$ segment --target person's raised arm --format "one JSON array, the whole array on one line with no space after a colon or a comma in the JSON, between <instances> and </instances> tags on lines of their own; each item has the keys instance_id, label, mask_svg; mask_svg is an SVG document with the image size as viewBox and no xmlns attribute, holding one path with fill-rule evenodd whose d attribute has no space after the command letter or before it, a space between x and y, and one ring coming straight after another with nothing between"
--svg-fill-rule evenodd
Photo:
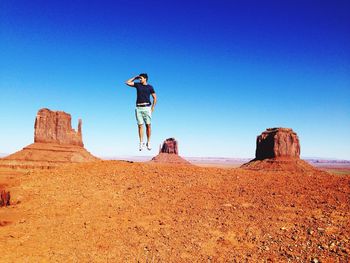
<instances>
[{"instance_id":1,"label":"person's raised arm","mask_svg":"<svg viewBox=\"0 0 350 263\"><path fill-rule=\"evenodd\" d=\"M151 94L153 98L152 108L151 109L153 113L154 109L154 108L157 102L157 98L156 93L151 93Z\"/></svg>"},{"instance_id":2,"label":"person's raised arm","mask_svg":"<svg viewBox=\"0 0 350 263\"><path fill-rule=\"evenodd\" d=\"M127 85L131 87L134 87L134 81L139 78L139 76L135 76L135 77L129 79L124 83Z\"/></svg>"}]
</instances>

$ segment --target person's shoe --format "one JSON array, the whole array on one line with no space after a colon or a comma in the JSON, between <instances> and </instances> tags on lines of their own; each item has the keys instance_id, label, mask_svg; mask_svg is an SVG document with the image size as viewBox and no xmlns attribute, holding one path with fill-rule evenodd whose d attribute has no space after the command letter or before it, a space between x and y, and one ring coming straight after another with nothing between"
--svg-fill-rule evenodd
<instances>
[{"instance_id":1,"label":"person's shoe","mask_svg":"<svg viewBox=\"0 0 350 263\"><path fill-rule=\"evenodd\" d=\"M144 143L142 142L140 142L139 145L139 151L142 151L144 147Z\"/></svg>"},{"instance_id":2,"label":"person's shoe","mask_svg":"<svg viewBox=\"0 0 350 263\"><path fill-rule=\"evenodd\" d=\"M150 151L152 149L150 141L149 143L148 141L146 145L148 150Z\"/></svg>"}]
</instances>

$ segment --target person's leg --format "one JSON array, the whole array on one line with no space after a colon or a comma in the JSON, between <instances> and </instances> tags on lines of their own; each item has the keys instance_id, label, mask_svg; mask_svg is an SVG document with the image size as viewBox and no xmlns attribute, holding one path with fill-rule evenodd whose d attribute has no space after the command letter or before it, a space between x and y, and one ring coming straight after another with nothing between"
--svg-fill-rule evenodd
<instances>
[{"instance_id":1,"label":"person's leg","mask_svg":"<svg viewBox=\"0 0 350 263\"><path fill-rule=\"evenodd\" d=\"M147 143L150 142L151 134L151 124L146 124L146 131L147 139Z\"/></svg>"},{"instance_id":2,"label":"person's leg","mask_svg":"<svg viewBox=\"0 0 350 263\"><path fill-rule=\"evenodd\" d=\"M138 131L140 142L141 144L143 141L143 124L139 125L138 126Z\"/></svg>"},{"instance_id":3,"label":"person's leg","mask_svg":"<svg viewBox=\"0 0 350 263\"><path fill-rule=\"evenodd\" d=\"M138 108L135 109L135 114L138 126L138 133L140 142L139 143L139 151L143 151L142 150L144 146L143 141L143 123L144 123L142 114L140 109Z\"/></svg>"},{"instance_id":4,"label":"person's leg","mask_svg":"<svg viewBox=\"0 0 350 263\"><path fill-rule=\"evenodd\" d=\"M146 145L148 150L150 150L152 149L151 144L151 140L150 142L151 136L151 124L152 114L151 109L149 106L147 110L145 113L145 118L144 120L146 124L146 131L147 139L147 143Z\"/></svg>"}]
</instances>

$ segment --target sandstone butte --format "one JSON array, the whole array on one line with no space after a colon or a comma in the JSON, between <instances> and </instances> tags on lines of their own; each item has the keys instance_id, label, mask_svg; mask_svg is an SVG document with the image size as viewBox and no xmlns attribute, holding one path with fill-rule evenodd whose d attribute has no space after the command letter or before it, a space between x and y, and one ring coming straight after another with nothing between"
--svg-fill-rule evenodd
<instances>
[{"instance_id":1,"label":"sandstone butte","mask_svg":"<svg viewBox=\"0 0 350 263\"><path fill-rule=\"evenodd\" d=\"M163 143L161 147L160 145L159 153L157 156L153 157L151 161L149 162L156 163L161 163L180 164L186 164L190 165L190 162L189 162L178 155L178 144L177 140L174 139L176 138L167 138Z\"/></svg>"},{"instance_id":2,"label":"sandstone butte","mask_svg":"<svg viewBox=\"0 0 350 263\"><path fill-rule=\"evenodd\" d=\"M23 148L23 149L0 160L0 166L11 167L20 167L25 168L36 167L47 168L56 166L60 164L85 162L99 160L84 148L82 137L82 121L79 119L78 131L74 130L71 125L71 115L62 111L54 111L44 108L38 111L35 121L34 130L34 143Z\"/></svg>"},{"instance_id":3,"label":"sandstone butte","mask_svg":"<svg viewBox=\"0 0 350 263\"><path fill-rule=\"evenodd\" d=\"M297 134L290 128L282 128L267 128L261 135L257 136L256 145L256 150L255 159L241 166L243 168L253 170L267 170L284 171L282 170L291 171L306 171L317 169L303 160L300 159L300 143Z\"/></svg>"}]
</instances>

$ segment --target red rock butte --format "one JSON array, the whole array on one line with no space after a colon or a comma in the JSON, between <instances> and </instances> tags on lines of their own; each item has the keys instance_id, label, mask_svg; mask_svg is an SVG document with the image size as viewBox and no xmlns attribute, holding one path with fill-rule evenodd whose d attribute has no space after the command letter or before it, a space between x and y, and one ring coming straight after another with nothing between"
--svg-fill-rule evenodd
<instances>
[{"instance_id":1,"label":"red rock butte","mask_svg":"<svg viewBox=\"0 0 350 263\"><path fill-rule=\"evenodd\" d=\"M46 108L39 111L36 117L34 131L34 142L43 143L53 143L65 145L74 145L83 147L84 145L82 139L82 122L80 118L79 120L78 129L77 133L71 126L71 115L62 111L52 111Z\"/></svg>"},{"instance_id":2,"label":"red rock butte","mask_svg":"<svg viewBox=\"0 0 350 263\"><path fill-rule=\"evenodd\" d=\"M315 168L306 162L300 159L300 143L297 134L290 128L269 128L256 138L256 158L240 167L253 170L272 170L281 171L285 170L292 171L304 171L315 170Z\"/></svg>"},{"instance_id":3,"label":"red rock butte","mask_svg":"<svg viewBox=\"0 0 350 263\"><path fill-rule=\"evenodd\" d=\"M47 168L66 163L78 163L99 160L85 149L82 138L82 121L79 119L78 131L75 131L71 126L71 115L62 111L52 111L45 108L39 110L35 120L34 131L34 143L27 146L21 150L0 160L0 166L3 166L16 168L21 167L25 168L36 167Z\"/></svg>"},{"instance_id":4,"label":"red rock butte","mask_svg":"<svg viewBox=\"0 0 350 263\"><path fill-rule=\"evenodd\" d=\"M176 138L167 138L163 143L161 147L160 145L159 153L158 155L152 158L151 162L156 163L160 163L179 164L190 164L190 162L189 162L178 155L178 144L177 140L174 139Z\"/></svg>"}]
</instances>

